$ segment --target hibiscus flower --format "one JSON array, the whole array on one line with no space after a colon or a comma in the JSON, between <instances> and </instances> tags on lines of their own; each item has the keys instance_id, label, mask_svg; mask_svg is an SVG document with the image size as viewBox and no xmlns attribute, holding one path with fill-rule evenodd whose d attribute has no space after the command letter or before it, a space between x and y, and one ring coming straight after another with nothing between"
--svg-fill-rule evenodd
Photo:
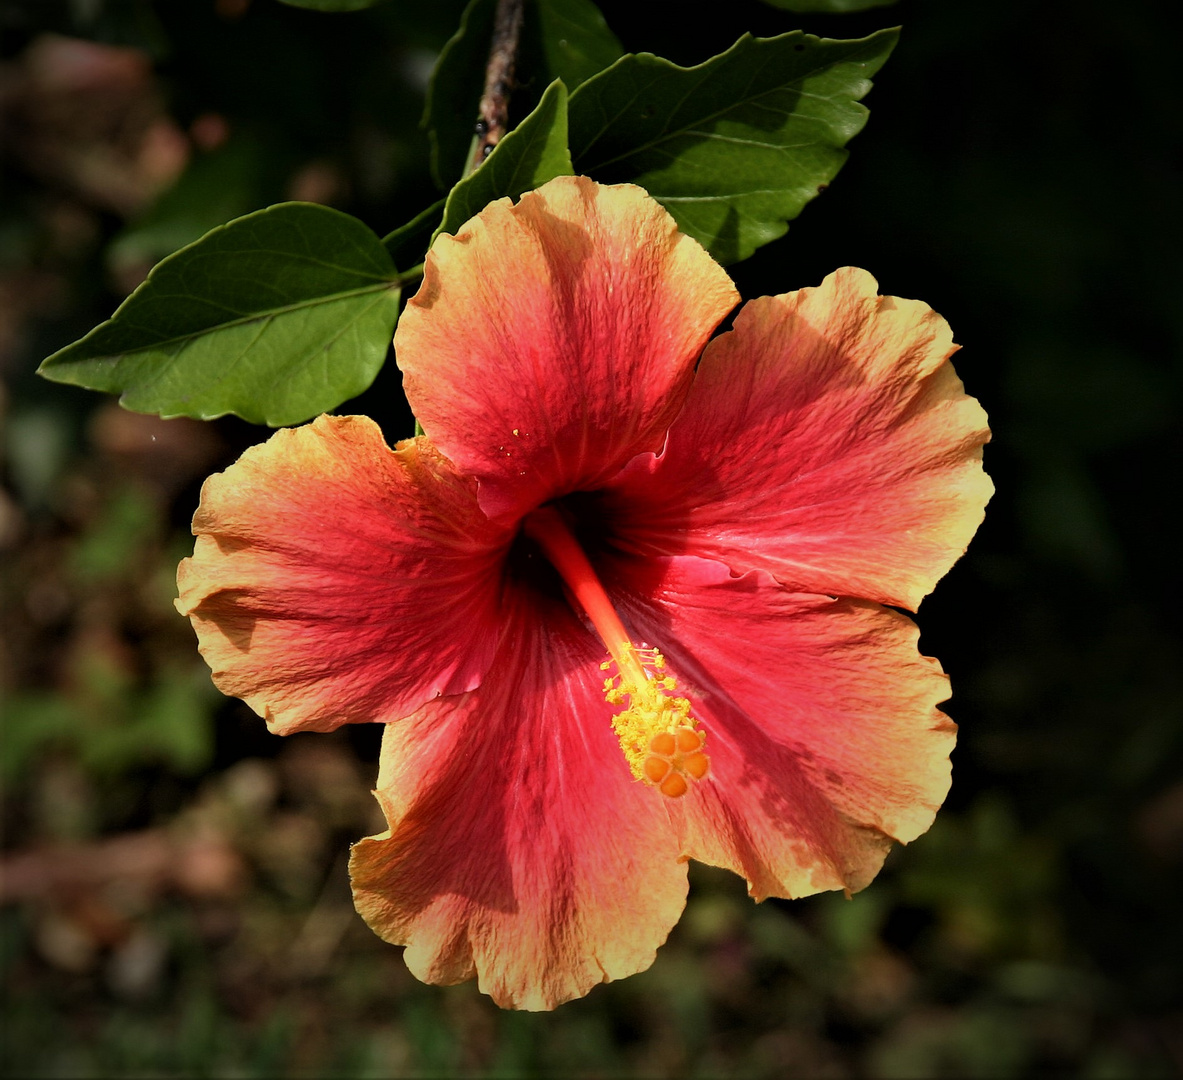
<instances>
[{"instance_id":1,"label":"hibiscus flower","mask_svg":"<svg viewBox=\"0 0 1183 1080\"><path fill-rule=\"evenodd\" d=\"M180 565L178 610L190 617L218 687L245 700L279 734L369 721L386 724L376 793L389 829L354 846L350 868L358 911L424 981L450 983L472 978L501 1005L542 1010L648 966L685 906L688 858L735 870L757 900L865 887L895 840L907 843L928 828L947 791L955 725L936 708L949 694L939 663L918 653L916 625L892 607L914 608L969 543L992 488L980 465L986 418L947 362L954 348L947 324L922 303L880 296L865 271L841 269L815 288L747 303L726 333L711 336L739 298L726 274L642 189L568 177L490 207L434 245L394 340L407 396L426 433L389 449L371 419L328 416L273 436L206 483L194 521L195 555Z\"/></svg>"}]
</instances>

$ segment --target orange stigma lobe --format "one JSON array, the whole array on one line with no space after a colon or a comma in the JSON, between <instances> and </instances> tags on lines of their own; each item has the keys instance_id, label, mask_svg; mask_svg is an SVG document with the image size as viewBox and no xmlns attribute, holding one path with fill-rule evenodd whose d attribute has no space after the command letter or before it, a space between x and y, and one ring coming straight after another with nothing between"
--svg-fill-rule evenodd
<instances>
[{"instance_id":1,"label":"orange stigma lobe","mask_svg":"<svg viewBox=\"0 0 1183 1080\"><path fill-rule=\"evenodd\" d=\"M642 764L643 779L657 785L662 794L672 798L679 798L689 790L688 780L701 781L709 772L709 759L702 749L706 739L702 731L694 727L684 726L673 732L666 730L660 731L649 740L648 753Z\"/></svg>"},{"instance_id":2,"label":"orange stigma lobe","mask_svg":"<svg viewBox=\"0 0 1183 1080\"><path fill-rule=\"evenodd\" d=\"M671 772L659 786L661 793L670 798L679 798L687 793L689 786L683 776L675 772Z\"/></svg>"}]
</instances>

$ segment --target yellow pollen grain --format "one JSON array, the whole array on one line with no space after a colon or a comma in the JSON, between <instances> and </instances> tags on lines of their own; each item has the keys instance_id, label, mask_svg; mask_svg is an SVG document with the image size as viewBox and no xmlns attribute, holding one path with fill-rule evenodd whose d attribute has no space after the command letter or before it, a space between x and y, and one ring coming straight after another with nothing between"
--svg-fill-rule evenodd
<instances>
[{"instance_id":1,"label":"yellow pollen grain","mask_svg":"<svg viewBox=\"0 0 1183 1080\"><path fill-rule=\"evenodd\" d=\"M606 679L604 685L605 698L612 705L623 706L611 721L630 770L637 779L656 787L666 797L679 798L687 793L692 783L704 779L709 771L709 759L704 752L705 735L692 715L690 700L678 695L676 679L664 673L665 659L657 649L642 649L629 644L627 654L616 660L617 674ZM605 671L613 667L613 660L601 665Z\"/></svg>"}]
</instances>

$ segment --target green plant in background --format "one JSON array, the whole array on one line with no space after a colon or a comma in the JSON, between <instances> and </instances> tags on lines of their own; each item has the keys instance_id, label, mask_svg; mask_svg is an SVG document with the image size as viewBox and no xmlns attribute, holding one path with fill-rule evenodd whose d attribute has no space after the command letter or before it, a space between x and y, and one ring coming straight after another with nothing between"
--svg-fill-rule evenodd
<instances>
[{"instance_id":1,"label":"green plant in background","mask_svg":"<svg viewBox=\"0 0 1183 1080\"><path fill-rule=\"evenodd\" d=\"M200 667L183 664L167 653L152 657L146 678L138 673L118 638L118 625L124 617L158 619L167 609L171 584L172 549L162 549L160 508L151 495L131 485L115 490L89 526L65 552L62 589L96 612L73 648L63 690L15 693L5 703L4 738L0 745L0 775L9 785L26 773L46 748L72 755L86 771L100 777L113 777L146 763L159 763L182 774L194 774L210 766L212 755L212 716L215 699ZM112 595L130 596L130 609L127 598L112 604Z\"/></svg>"}]
</instances>

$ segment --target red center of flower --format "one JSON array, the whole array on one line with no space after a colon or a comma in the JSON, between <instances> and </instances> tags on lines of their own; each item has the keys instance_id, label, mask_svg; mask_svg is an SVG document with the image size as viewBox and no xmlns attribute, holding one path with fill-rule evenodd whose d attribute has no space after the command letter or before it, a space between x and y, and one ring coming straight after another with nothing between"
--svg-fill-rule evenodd
<instances>
[{"instance_id":1,"label":"red center of flower","mask_svg":"<svg viewBox=\"0 0 1183 1080\"><path fill-rule=\"evenodd\" d=\"M632 774L672 799L686 795L691 783L704 779L709 771L709 759L703 751L706 736L691 713L690 700L677 695L677 681L665 672L665 659L657 649L638 646L631 640L587 557L561 512L549 504L533 511L523 520L523 532L539 545L599 634L611 659L600 666L606 671L617 670L604 681L605 699L611 704L624 706L611 721Z\"/></svg>"}]
</instances>

